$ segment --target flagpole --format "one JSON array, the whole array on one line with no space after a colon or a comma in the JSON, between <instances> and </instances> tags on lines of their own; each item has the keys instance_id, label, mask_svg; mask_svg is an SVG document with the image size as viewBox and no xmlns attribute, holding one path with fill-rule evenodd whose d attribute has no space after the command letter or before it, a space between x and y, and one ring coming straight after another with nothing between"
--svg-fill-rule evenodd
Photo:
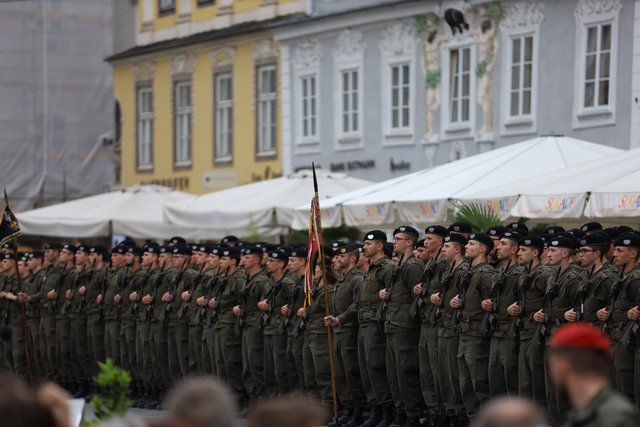
<instances>
[{"instance_id":1,"label":"flagpole","mask_svg":"<svg viewBox=\"0 0 640 427\"><path fill-rule=\"evenodd\" d=\"M329 360L331 377L332 394L333 414L333 420L336 426L337 424L338 413L337 400L337 393L335 375L334 353L333 340L333 332L332 327L329 323L327 326ZM325 311L326 316L330 316L331 314L329 303L327 277L324 259L324 247L323 242L318 241L319 251L319 255L320 263L324 285L323 288L324 293ZM312 163L315 202L317 206L318 215L317 222L317 233L320 237L322 231L320 218L319 195L318 186L315 169L315 164Z\"/></svg>"}]
</instances>

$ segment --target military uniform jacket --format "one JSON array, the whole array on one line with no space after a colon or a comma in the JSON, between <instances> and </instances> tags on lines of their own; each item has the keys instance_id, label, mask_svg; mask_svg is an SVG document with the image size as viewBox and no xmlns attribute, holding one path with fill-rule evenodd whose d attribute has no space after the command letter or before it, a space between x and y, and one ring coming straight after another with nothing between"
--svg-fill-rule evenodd
<instances>
[{"instance_id":1,"label":"military uniform jacket","mask_svg":"<svg viewBox=\"0 0 640 427\"><path fill-rule=\"evenodd\" d=\"M383 257L371 263L368 271L363 282L362 288L358 305L358 318L360 323L371 322L378 322L375 318L376 313L381 303L379 296L379 291L387 287L389 283L394 267L393 263L387 257Z\"/></svg>"},{"instance_id":2,"label":"military uniform jacket","mask_svg":"<svg viewBox=\"0 0 640 427\"><path fill-rule=\"evenodd\" d=\"M472 276L466 291L462 316L460 323L460 332L466 335L480 337L486 336L480 329L481 322L484 315L484 311L481 307L481 303L486 297L490 291L496 273L496 269L486 262L471 267Z\"/></svg>"},{"instance_id":3,"label":"military uniform jacket","mask_svg":"<svg viewBox=\"0 0 640 427\"><path fill-rule=\"evenodd\" d=\"M199 315L201 307L197 305L197 301L200 297L207 296L207 303L209 298L211 298L211 289L212 287L211 282L215 281L216 277L215 270L209 269L202 272L196 277L197 281L194 288L187 306L186 317L190 326L197 326L201 324Z\"/></svg>"},{"instance_id":4,"label":"military uniform jacket","mask_svg":"<svg viewBox=\"0 0 640 427\"><path fill-rule=\"evenodd\" d=\"M243 315L245 323L245 327L253 327L258 316L262 312L258 309L257 305L265 294L269 286L270 280L266 274L261 270L253 275L248 277L246 282L246 286L244 290L244 296L241 295L241 300L244 299L241 303L241 307L244 302L244 310Z\"/></svg>"},{"instance_id":5,"label":"military uniform jacket","mask_svg":"<svg viewBox=\"0 0 640 427\"><path fill-rule=\"evenodd\" d=\"M169 292L175 292L173 300L169 303L170 309L168 317L170 321L176 321L186 323L188 320L186 313L181 317L179 315L179 311L185 301L182 299L181 294L186 291L191 291L193 294L194 285L199 279L199 272L193 269L189 268L183 271L182 275L180 275L180 271L177 272L175 277L179 277L179 280L174 280L170 287Z\"/></svg>"},{"instance_id":6,"label":"military uniform jacket","mask_svg":"<svg viewBox=\"0 0 640 427\"><path fill-rule=\"evenodd\" d=\"M292 273L296 280L294 286L289 294L287 303L289 307L289 321L287 325L287 334L290 336L294 336L300 322L301 318L296 315L299 309L304 306L305 295L304 284L304 275L297 275Z\"/></svg>"},{"instance_id":7,"label":"military uniform jacket","mask_svg":"<svg viewBox=\"0 0 640 427\"><path fill-rule=\"evenodd\" d=\"M21 309L19 300L12 301L7 299L3 299L5 302L6 308L6 312L3 317L5 318L7 324L17 325L21 325ZM10 276L5 275L4 280L4 284L1 288L5 291L10 292L17 296L18 294L18 284L17 275L15 274Z\"/></svg>"},{"instance_id":8,"label":"military uniform jacket","mask_svg":"<svg viewBox=\"0 0 640 427\"><path fill-rule=\"evenodd\" d=\"M584 407L572 410L568 415L567 421L562 427L625 427L638 425L638 414L636 409L626 398L612 390L611 386L607 386Z\"/></svg>"},{"instance_id":9,"label":"military uniform jacket","mask_svg":"<svg viewBox=\"0 0 640 427\"><path fill-rule=\"evenodd\" d=\"M447 275L450 269L450 266L443 257L432 261L429 261L425 267L425 274L431 263L434 262L433 267L433 274L428 284L423 283L422 285L427 287L420 305L420 310L419 312L421 320L430 324L435 307L430 300L430 296L440 291L443 278Z\"/></svg>"},{"instance_id":10,"label":"military uniform jacket","mask_svg":"<svg viewBox=\"0 0 640 427\"><path fill-rule=\"evenodd\" d=\"M40 317L39 303L33 300L33 296L39 293L42 285L45 273L45 269L41 269L34 274L31 274L27 279L23 281L23 292L32 299L27 305L27 315L29 319L35 319Z\"/></svg>"},{"instance_id":11,"label":"military uniform jacket","mask_svg":"<svg viewBox=\"0 0 640 427\"><path fill-rule=\"evenodd\" d=\"M638 305L638 296L640 293L640 268L637 266L625 275L617 290L617 297L613 306L613 310L609 318L609 332L612 339L617 341L621 340L624 335L626 328L630 321L627 316L627 310Z\"/></svg>"},{"instance_id":12,"label":"military uniform jacket","mask_svg":"<svg viewBox=\"0 0 640 427\"><path fill-rule=\"evenodd\" d=\"M61 320L68 316L69 313L66 313L64 310L67 299L65 294L67 290L73 290L78 276L78 271L74 268L70 269L68 268L63 276L62 285L59 290L56 301L56 310L55 308L56 315L56 319Z\"/></svg>"},{"instance_id":13,"label":"military uniform jacket","mask_svg":"<svg viewBox=\"0 0 640 427\"><path fill-rule=\"evenodd\" d=\"M150 305L150 315L153 322L161 321L161 317L163 312L170 308L170 303L165 303L162 299L162 295L168 292L172 292L171 285L175 276L179 271L172 267L159 272L158 281L153 286L157 288L152 290L151 295L154 299Z\"/></svg>"},{"instance_id":14,"label":"military uniform jacket","mask_svg":"<svg viewBox=\"0 0 640 427\"><path fill-rule=\"evenodd\" d=\"M326 309L324 293L324 288L316 285L313 291L313 303L308 307L309 313L305 331L305 334L327 334L327 329L324 325L324 318L326 315ZM331 301L336 289L336 285L328 285L327 288L328 296L328 300Z\"/></svg>"},{"instance_id":15,"label":"military uniform jacket","mask_svg":"<svg viewBox=\"0 0 640 427\"><path fill-rule=\"evenodd\" d=\"M0 324L6 325L10 323L10 301L5 298L0 298ZM13 281L12 277L6 275L5 273L0 276L0 290L2 291L9 292Z\"/></svg>"},{"instance_id":16,"label":"military uniform jacket","mask_svg":"<svg viewBox=\"0 0 640 427\"><path fill-rule=\"evenodd\" d=\"M586 280L587 274L585 270L577 264L571 263L558 277L557 282L555 275L549 278L548 286L547 290L551 292L552 297L548 322L550 326L549 337L554 330L566 321L564 313L572 308L578 288L582 282Z\"/></svg>"},{"instance_id":17,"label":"military uniform jacket","mask_svg":"<svg viewBox=\"0 0 640 427\"><path fill-rule=\"evenodd\" d=\"M108 276L108 280L105 295L104 293L102 302L103 310L104 320L110 321L119 320L122 312L121 309L121 304L116 303L113 298L117 295L120 295L124 299L123 290L126 285L127 275L127 268L123 266L111 271Z\"/></svg>"},{"instance_id":18,"label":"military uniform jacket","mask_svg":"<svg viewBox=\"0 0 640 427\"><path fill-rule=\"evenodd\" d=\"M83 267L81 271L77 272L72 289L73 293L71 298L70 307L67 312L73 319L80 319L86 316L86 290L84 295L80 295L79 289L83 286L86 288L90 280L94 270L90 268Z\"/></svg>"},{"instance_id":19,"label":"military uniform jacket","mask_svg":"<svg viewBox=\"0 0 640 427\"><path fill-rule=\"evenodd\" d=\"M127 279L122 304L122 319L126 321L132 322L136 320L137 311L140 311L140 305L141 293L147 278L151 276L152 270L148 268L140 268L134 272L129 272ZM138 301L134 302L130 300L129 295L134 292L138 292Z\"/></svg>"},{"instance_id":20,"label":"military uniform jacket","mask_svg":"<svg viewBox=\"0 0 640 427\"><path fill-rule=\"evenodd\" d=\"M108 269L106 266L99 269L94 270L91 279L87 285L85 296L86 302L86 311L88 315L96 315L100 313L102 309L102 303L97 303L97 298L106 288L106 282L108 278Z\"/></svg>"},{"instance_id":21,"label":"military uniform jacket","mask_svg":"<svg viewBox=\"0 0 640 427\"><path fill-rule=\"evenodd\" d=\"M156 284L156 281L160 282L159 278L161 273L158 268L153 268L147 275L146 271L142 279L143 281L136 290L138 294L138 307L134 314L134 319L138 322L144 322L150 320L152 316L152 304L146 305L142 304L141 300L146 295L153 295L154 288Z\"/></svg>"},{"instance_id":22,"label":"military uniform jacket","mask_svg":"<svg viewBox=\"0 0 640 427\"><path fill-rule=\"evenodd\" d=\"M613 283L617 280L617 275L612 269L603 267L592 275L590 284L587 278L579 285L578 294L582 291L584 292L584 316L583 321L598 325L597 311L606 307ZM576 300L573 305L577 313L580 308L580 302Z\"/></svg>"},{"instance_id":23,"label":"military uniform jacket","mask_svg":"<svg viewBox=\"0 0 640 427\"><path fill-rule=\"evenodd\" d=\"M357 306L365 275L354 267L343 275L338 281L336 285L336 290L332 297L331 309L332 315L339 319L340 325L334 328L334 333L339 333L346 330L358 329Z\"/></svg>"},{"instance_id":24,"label":"military uniform jacket","mask_svg":"<svg viewBox=\"0 0 640 427\"><path fill-rule=\"evenodd\" d=\"M47 297L47 294L52 290L59 290L62 285L62 281L64 278L65 269L64 265L60 264L60 265L47 267L43 279L43 283L40 288L40 292L32 297L32 301L40 301L41 305L41 316L49 316L54 314L55 302Z\"/></svg>"},{"instance_id":25,"label":"military uniform jacket","mask_svg":"<svg viewBox=\"0 0 640 427\"><path fill-rule=\"evenodd\" d=\"M507 308L516 301L516 289L519 284L521 278L525 272L525 268L516 264L509 267L505 274L502 284L502 288L498 297L498 303L494 313L495 323L493 332L493 336L504 338L509 337L509 331L513 317L508 314ZM494 280L492 284L492 289L497 285L502 272L494 276Z\"/></svg>"},{"instance_id":26,"label":"military uniform jacket","mask_svg":"<svg viewBox=\"0 0 640 427\"><path fill-rule=\"evenodd\" d=\"M419 327L419 319L413 319L409 312L413 299L413 287L421 281L424 266L422 262L412 255L404 260L400 266L393 288L392 292L388 297L388 306L385 315L385 332L390 333L406 329L414 329Z\"/></svg>"},{"instance_id":27,"label":"military uniform jacket","mask_svg":"<svg viewBox=\"0 0 640 427\"><path fill-rule=\"evenodd\" d=\"M437 324L438 328L438 336L441 337L450 338L457 337L458 333L455 329L453 323L453 316L456 314L457 310L451 307L449 303L452 298L458 295L461 281L468 269L468 263L463 261L454 267L452 272L450 267L443 275L442 280L446 280L448 283L444 293L441 297L443 299ZM439 292L443 289L441 288L433 292L435 293ZM452 275L452 279L447 279L448 275Z\"/></svg>"},{"instance_id":28,"label":"military uniform jacket","mask_svg":"<svg viewBox=\"0 0 640 427\"><path fill-rule=\"evenodd\" d=\"M280 335L279 328L284 316L281 313L281 308L289 302L289 296L293 288L296 284L296 275L286 270L285 271L283 277L278 282L274 282L273 279L270 279L271 283L269 288L277 285L279 288L277 292L273 297L271 307L271 312L264 328L263 335ZM266 294L263 296L266 298Z\"/></svg>"},{"instance_id":29,"label":"military uniform jacket","mask_svg":"<svg viewBox=\"0 0 640 427\"><path fill-rule=\"evenodd\" d=\"M217 311L218 319L215 326L216 329L221 329L224 327L232 327L238 319L233 312L233 307L237 305L240 298L241 291L245 285L247 279L247 275L245 271L237 268L232 274L227 276L226 284L222 290L224 280L222 275L219 276L215 284L214 294L220 296L216 298L218 302Z\"/></svg>"},{"instance_id":30,"label":"military uniform jacket","mask_svg":"<svg viewBox=\"0 0 640 427\"><path fill-rule=\"evenodd\" d=\"M519 335L521 340L526 339L532 339L538 326L538 322L533 321L533 317L536 312L543 308L544 296L549 278L554 276L557 268L556 267L539 264L527 274L526 272L520 276L520 279L516 293L516 299L522 301L520 308L521 312L520 319L521 317L520 331Z\"/></svg>"}]
</instances>

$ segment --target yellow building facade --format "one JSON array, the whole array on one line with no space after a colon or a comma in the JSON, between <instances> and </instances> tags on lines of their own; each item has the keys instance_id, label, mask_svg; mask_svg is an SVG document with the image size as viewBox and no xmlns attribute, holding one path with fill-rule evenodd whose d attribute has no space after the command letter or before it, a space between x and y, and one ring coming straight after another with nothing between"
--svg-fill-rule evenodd
<instances>
[{"instance_id":1,"label":"yellow building facade","mask_svg":"<svg viewBox=\"0 0 640 427\"><path fill-rule=\"evenodd\" d=\"M195 193L204 193L282 175L281 107L279 98L279 50L268 29L305 12L305 1L298 0L138 0L137 46L108 58L113 67L114 92L120 110L121 184L127 186L142 183L160 184Z\"/></svg>"}]
</instances>

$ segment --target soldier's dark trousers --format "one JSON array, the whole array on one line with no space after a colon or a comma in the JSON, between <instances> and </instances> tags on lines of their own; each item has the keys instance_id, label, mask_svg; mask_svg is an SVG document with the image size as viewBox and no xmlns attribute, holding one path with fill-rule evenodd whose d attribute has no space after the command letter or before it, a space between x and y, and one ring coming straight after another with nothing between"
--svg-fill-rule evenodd
<instances>
[{"instance_id":1,"label":"soldier's dark trousers","mask_svg":"<svg viewBox=\"0 0 640 427\"><path fill-rule=\"evenodd\" d=\"M166 323L155 320L150 323L149 334L149 350L151 361L153 365L154 375L153 381L155 386L162 389L172 386L172 381L169 369L168 352L168 336Z\"/></svg>"},{"instance_id":2,"label":"soldier's dark trousers","mask_svg":"<svg viewBox=\"0 0 640 427\"><path fill-rule=\"evenodd\" d=\"M40 352L43 358L45 373L45 377L52 380L58 372L56 361L55 332L55 328L56 324L55 317L49 314L45 307L40 319L39 336L39 344Z\"/></svg>"},{"instance_id":3,"label":"soldier's dark trousers","mask_svg":"<svg viewBox=\"0 0 640 427\"><path fill-rule=\"evenodd\" d=\"M518 368L518 385L520 397L528 398L536 402L542 407L546 406L544 359L544 345L540 345L532 339L521 340L519 347Z\"/></svg>"},{"instance_id":4,"label":"soldier's dark trousers","mask_svg":"<svg viewBox=\"0 0 640 427\"><path fill-rule=\"evenodd\" d=\"M58 368L59 376L61 381L68 382L71 378L72 374L71 353L71 324L70 319L66 316L56 318L56 361Z\"/></svg>"},{"instance_id":5,"label":"soldier's dark trousers","mask_svg":"<svg viewBox=\"0 0 640 427\"><path fill-rule=\"evenodd\" d=\"M201 325L189 325L188 330L188 343L189 365L188 372L191 374L202 374L203 372L202 345L203 329Z\"/></svg>"},{"instance_id":6,"label":"soldier's dark trousers","mask_svg":"<svg viewBox=\"0 0 640 427\"><path fill-rule=\"evenodd\" d=\"M551 379L548 362L550 345L546 345L544 350L545 372L545 390L548 413L552 426L559 426L561 425L565 415L570 410L570 406L566 398L558 394Z\"/></svg>"},{"instance_id":7,"label":"soldier's dark trousers","mask_svg":"<svg viewBox=\"0 0 640 427\"><path fill-rule=\"evenodd\" d=\"M215 350L216 354L216 362L220 363L215 367L220 377L224 377L226 383L237 400L245 397L245 390L243 378L242 349L242 341L241 337L237 336L234 331L234 325L226 325L214 329L216 342Z\"/></svg>"},{"instance_id":8,"label":"soldier's dark trousers","mask_svg":"<svg viewBox=\"0 0 640 427\"><path fill-rule=\"evenodd\" d=\"M358 344L359 364L365 391L370 390L367 394L368 402L380 405L390 405L392 401L386 370L386 337L383 326L380 322L370 321L360 324L358 339Z\"/></svg>"},{"instance_id":9,"label":"soldier's dark trousers","mask_svg":"<svg viewBox=\"0 0 640 427\"><path fill-rule=\"evenodd\" d=\"M267 396L271 396L284 395L290 392L289 388L289 384L286 359L286 336L279 335L264 335L264 356L265 392Z\"/></svg>"},{"instance_id":10,"label":"soldier's dark trousers","mask_svg":"<svg viewBox=\"0 0 640 427\"><path fill-rule=\"evenodd\" d=\"M127 319L122 321L121 327L120 348L120 353L121 367L126 370L132 373L132 378L135 380L139 380L141 374L136 365L136 321Z\"/></svg>"},{"instance_id":11,"label":"soldier's dark trousers","mask_svg":"<svg viewBox=\"0 0 640 427\"><path fill-rule=\"evenodd\" d=\"M87 322L87 340L89 357L91 358L90 368L88 373L91 378L95 378L98 374L99 370L98 366L98 362L102 362L106 359L105 352L105 327L100 315L97 313L95 314L89 314Z\"/></svg>"},{"instance_id":12,"label":"soldier's dark trousers","mask_svg":"<svg viewBox=\"0 0 640 427\"><path fill-rule=\"evenodd\" d=\"M364 407L367 402L361 379L358 358L358 329L342 329L334 333L335 363L336 371L341 373L344 377L346 382L346 386L337 387L337 391L340 402L347 408L360 407Z\"/></svg>"},{"instance_id":13,"label":"soldier's dark trousers","mask_svg":"<svg viewBox=\"0 0 640 427\"><path fill-rule=\"evenodd\" d=\"M303 335L296 336L293 331L288 331L289 334L287 338L287 350L286 359L290 372L294 372L297 374L288 376L290 390L302 390L304 383L303 349L304 343Z\"/></svg>"},{"instance_id":14,"label":"soldier's dark trousers","mask_svg":"<svg viewBox=\"0 0 640 427\"><path fill-rule=\"evenodd\" d=\"M517 339L509 337L499 337L493 336L490 341L489 364L489 388L491 397L507 395L513 397L518 396L518 343Z\"/></svg>"},{"instance_id":15,"label":"soldier's dark trousers","mask_svg":"<svg viewBox=\"0 0 640 427\"><path fill-rule=\"evenodd\" d=\"M39 334L38 336L40 319L38 317L34 318L30 317L28 322L29 330L30 342L30 346L32 357L32 366L34 371L33 374L35 378L44 378L44 363L42 355L40 352L39 343Z\"/></svg>"},{"instance_id":16,"label":"soldier's dark trousers","mask_svg":"<svg viewBox=\"0 0 640 427\"><path fill-rule=\"evenodd\" d=\"M438 339L437 332L437 328L431 326L430 320L421 322L420 335L418 343L419 365L419 373L421 388L423 399L430 414L442 414L443 405L442 402L448 399L443 393L445 390L439 384L437 373L438 354L437 347Z\"/></svg>"},{"instance_id":17,"label":"soldier's dark trousers","mask_svg":"<svg viewBox=\"0 0 640 427\"><path fill-rule=\"evenodd\" d=\"M135 350L136 358L136 365L140 375L140 379L146 385L152 384L153 372L156 367L152 364L150 354L151 352L149 343L150 323L143 321L136 321L136 328Z\"/></svg>"},{"instance_id":18,"label":"soldier's dark trousers","mask_svg":"<svg viewBox=\"0 0 640 427\"><path fill-rule=\"evenodd\" d=\"M71 322L71 356L73 363L72 373L73 371L75 381L82 383L88 382L90 378L92 363L92 357L90 357L88 341L87 340L87 316L83 315L72 315Z\"/></svg>"},{"instance_id":19,"label":"soldier's dark trousers","mask_svg":"<svg viewBox=\"0 0 640 427\"><path fill-rule=\"evenodd\" d=\"M616 374L615 384L618 391L628 397L633 402L635 402L635 359L636 347L634 343L625 348L619 340L614 340L613 345L613 361Z\"/></svg>"},{"instance_id":20,"label":"soldier's dark trousers","mask_svg":"<svg viewBox=\"0 0 640 427\"><path fill-rule=\"evenodd\" d=\"M23 324L18 322L13 322L12 325L13 332L12 339L12 354L13 366L15 373L24 379L28 379L27 356L25 345L25 337Z\"/></svg>"},{"instance_id":21,"label":"soldier's dark trousers","mask_svg":"<svg viewBox=\"0 0 640 427\"><path fill-rule=\"evenodd\" d=\"M120 357L120 321L116 320L108 320L105 322L104 335L104 340L105 354L106 358L111 358L116 365L121 366Z\"/></svg>"},{"instance_id":22,"label":"soldier's dark trousers","mask_svg":"<svg viewBox=\"0 0 640 427\"><path fill-rule=\"evenodd\" d=\"M330 363L329 359L328 338L326 334L317 334L306 332L304 338L305 342L304 346L303 359L305 378L305 389L310 385L308 392L312 397L320 399L325 406L330 405L332 401L332 393Z\"/></svg>"},{"instance_id":23,"label":"soldier's dark trousers","mask_svg":"<svg viewBox=\"0 0 640 427\"><path fill-rule=\"evenodd\" d=\"M11 331L11 338L7 340L3 339L0 339L0 367L9 370L13 370L13 359L12 350L13 342L12 344L13 336L13 331L10 325L4 324L1 328L6 328Z\"/></svg>"},{"instance_id":24,"label":"soldier's dark trousers","mask_svg":"<svg viewBox=\"0 0 640 427\"><path fill-rule=\"evenodd\" d=\"M420 371L418 354L418 350L415 343L419 341L420 331L419 327L414 329L408 329L387 334L386 360L388 379L390 386L395 407L398 410L404 409L408 417L418 417L422 414L423 402L420 383Z\"/></svg>"},{"instance_id":25,"label":"soldier's dark trousers","mask_svg":"<svg viewBox=\"0 0 640 427\"><path fill-rule=\"evenodd\" d=\"M438 339L438 365L437 370L440 386L443 396L446 396L445 406L447 415L465 415L466 411L462 399L460 386L457 354L458 356L459 336L449 337L440 336Z\"/></svg>"},{"instance_id":26,"label":"soldier's dark trousers","mask_svg":"<svg viewBox=\"0 0 640 427\"><path fill-rule=\"evenodd\" d=\"M262 334L257 333L253 325L245 325L242 331L242 352L243 374L246 389L248 394L251 399L264 396L264 359L263 355L264 351L263 338Z\"/></svg>"},{"instance_id":27,"label":"soldier's dark trousers","mask_svg":"<svg viewBox=\"0 0 640 427\"><path fill-rule=\"evenodd\" d=\"M216 339L216 331L213 325L207 326L205 325L203 329L202 346L202 360L203 372L206 374L218 376L219 380L226 382L227 380L223 373L218 371L219 361L217 360Z\"/></svg>"},{"instance_id":28,"label":"soldier's dark trousers","mask_svg":"<svg viewBox=\"0 0 640 427\"><path fill-rule=\"evenodd\" d=\"M460 388L463 402L469 418L472 419L477 415L481 405L487 402L489 398L488 367L490 341L488 337L477 337L461 334L460 336L458 352L458 364Z\"/></svg>"},{"instance_id":29,"label":"soldier's dark trousers","mask_svg":"<svg viewBox=\"0 0 640 427\"><path fill-rule=\"evenodd\" d=\"M174 382L178 381L189 374L189 349L188 324L181 320L170 320L168 326L168 355L171 377Z\"/></svg>"}]
</instances>

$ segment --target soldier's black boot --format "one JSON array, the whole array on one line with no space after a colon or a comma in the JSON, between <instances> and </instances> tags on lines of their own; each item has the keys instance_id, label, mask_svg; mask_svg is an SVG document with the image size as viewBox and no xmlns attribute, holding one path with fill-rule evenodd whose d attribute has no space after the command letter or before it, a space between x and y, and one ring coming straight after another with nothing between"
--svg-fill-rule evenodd
<instances>
[{"instance_id":1,"label":"soldier's black boot","mask_svg":"<svg viewBox=\"0 0 640 427\"><path fill-rule=\"evenodd\" d=\"M326 427L336 427L343 426L351 419L353 411L352 408L345 408L341 413L337 420L337 423L333 421L329 422Z\"/></svg>"},{"instance_id":2,"label":"soldier's black boot","mask_svg":"<svg viewBox=\"0 0 640 427\"><path fill-rule=\"evenodd\" d=\"M361 407L354 407L351 419L347 421L344 425L344 427L353 427L358 426L363 423L363 408Z\"/></svg>"},{"instance_id":3,"label":"soldier's black boot","mask_svg":"<svg viewBox=\"0 0 640 427\"><path fill-rule=\"evenodd\" d=\"M383 406L382 413L382 417L381 419L375 427L388 427L393 423L394 419L394 408L392 404L387 405Z\"/></svg>"},{"instance_id":4,"label":"soldier's black boot","mask_svg":"<svg viewBox=\"0 0 640 427\"><path fill-rule=\"evenodd\" d=\"M452 427L460 427L459 418L457 414L456 415L452 415L449 417L449 426Z\"/></svg>"},{"instance_id":5,"label":"soldier's black boot","mask_svg":"<svg viewBox=\"0 0 640 427\"><path fill-rule=\"evenodd\" d=\"M450 427L451 420L456 419L458 418L455 416L439 415L438 420L436 427Z\"/></svg>"},{"instance_id":6,"label":"soldier's black boot","mask_svg":"<svg viewBox=\"0 0 640 427\"><path fill-rule=\"evenodd\" d=\"M392 423L389 427L404 427L407 421L407 417L405 411L402 409L395 408L395 416Z\"/></svg>"},{"instance_id":7,"label":"soldier's black boot","mask_svg":"<svg viewBox=\"0 0 640 427\"><path fill-rule=\"evenodd\" d=\"M408 417L405 426L408 427L419 427L420 425L420 421L419 417Z\"/></svg>"},{"instance_id":8,"label":"soldier's black boot","mask_svg":"<svg viewBox=\"0 0 640 427\"><path fill-rule=\"evenodd\" d=\"M372 405L369 412L369 416L363 423L355 427L375 427L380 421L382 419L381 408L379 405Z\"/></svg>"}]
</instances>

